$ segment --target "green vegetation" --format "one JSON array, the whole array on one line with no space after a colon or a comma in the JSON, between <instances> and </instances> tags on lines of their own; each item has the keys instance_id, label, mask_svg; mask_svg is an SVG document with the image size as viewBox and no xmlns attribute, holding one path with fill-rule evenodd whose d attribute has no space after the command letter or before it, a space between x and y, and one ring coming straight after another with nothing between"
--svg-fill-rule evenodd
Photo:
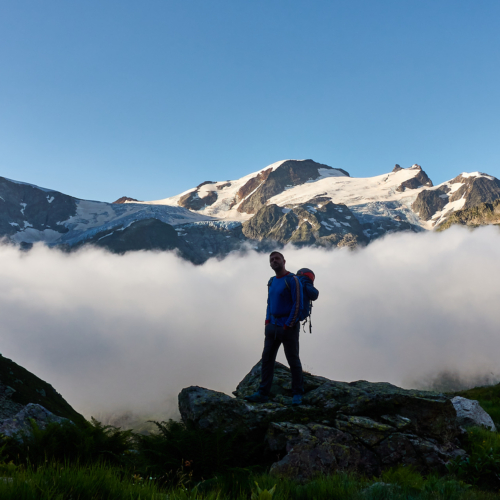
<instances>
[{"instance_id":1,"label":"green vegetation","mask_svg":"<svg viewBox=\"0 0 500 500\"><path fill-rule=\"evenodd\" d=\"M464 445L468 454L467 458L458 458L448 465L448 474L423 476L409 466L387 470L377 479L342 473L318 477L306 483L269 475L269 465L277 459L276 455L267 455L262 441L241 435L211 434L189 428L177 421L155 422L156 432L145 436L93 422L50 424L44 431L33 425L33 432L22 441L4 437L0 450L0 498L22 500L150 499L165 500L286 500L332 499L375 500L389 499L414 500L494 500L500 492L500 434L477 428L469 429ZM498 426L500 413L500 385L462 391L459 395L478 400L492 415Z\"/></svg>"}]
</instances>

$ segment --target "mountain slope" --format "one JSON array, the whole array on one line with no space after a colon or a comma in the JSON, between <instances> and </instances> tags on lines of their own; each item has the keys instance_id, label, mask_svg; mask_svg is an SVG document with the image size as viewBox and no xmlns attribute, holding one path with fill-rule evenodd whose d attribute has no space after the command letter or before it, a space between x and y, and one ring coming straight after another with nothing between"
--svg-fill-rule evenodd
<instances>
[{"instance_id":1,"label":"mountain slope","mask_svg":"<svg viewBox=\"0 0 500 500\"><path fill-rule=\"evenodd\" d=\"M160 200L140 202L128 197L122 197L114 203L82 200L55 191L0 177L0 236L26 247L37 241L71 250L90 244L118 253L134 250L176 250L182 257L199 264L210 258L249 248L264 250L287 244L335 247L363 245L388 233L400 231L425 231L439 227L455 213L500 198L500 180L481 172L465 173L436 186L418 164L405 169L397 165L390 173L368 178L351 177L347 171L309 160L282 160L236 180L222 181L206 181L178 195Z\"/></svg>"},{"instance_id":2,"label":"mountain slope","mask_svg":"<svg viewBox=\"0 0 500 500\"><path fill-rule=\"evenodd\" d=\"M153 218L172 225L213 219L210 217L198 214L181 207L144 205L136 204L116 204L78 199L58 192L33 185L19 182L0 177L0 236L5 236L15 243L33 243L39 241L52 245L65 245L69 247L90 240L95 234L108 230L122 230L138 220Z\"/></svg>"},{"instance_id":3,"label":"mountain slope","mask_svg":"<svg viewBox=\"0 0 500 500\"><path fill-rule=\"evenodd\" d=\"M442 231L456 224L472 227L477 227L483 225L500 225L500 197L492 203L481 203L480 205L469 208L458 210L452 214L441 224L437 226L436 231Z\"/></svg>"}]
</instances>

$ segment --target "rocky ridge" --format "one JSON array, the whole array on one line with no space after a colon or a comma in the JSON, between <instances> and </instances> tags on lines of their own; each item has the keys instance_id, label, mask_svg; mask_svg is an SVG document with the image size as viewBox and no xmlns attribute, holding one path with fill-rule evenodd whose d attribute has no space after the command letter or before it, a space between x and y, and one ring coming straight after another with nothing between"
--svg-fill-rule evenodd
<instances>
[{"instance_id":1,"label":"rocky ridge","mask_svg":"<svg viewBox=\"0 0 500 500\"><path fill-rule=\"evenodd\" d=\"M401 389L389 383L351 382L336 382L323 377L304 374L304 405L291 407L291 376L288 368L277 362L270 402L265 404L250 404L242 398L257 390L260 378L260 362L245 377L234 392L235 397L200 387L194 386L182 390L179 396L179 407L182 418L186 425L210 432L220 430L230 433L240 431L266 440L267 446L279 456L271 469L276 475L307 479L318 473L330 473L338 470L359 472L371 475L380 473L383 469L397 465L411 465L423 472L443 469L447 461L464 454L459 439L463 432L458 424L454 407L450 399L439 393Z\"/></svg>"},{"instance_id":2,"label":"rocky ridge","mask_svg":"<svg viewBox=\"0 0 500 500\"><path fill-rule=\"evenodd\" d=\"M466 209L458 210L452 214L435 229L438 231L442 231L454 225L461 225L473 228L485 225L500 225L500 198L490 203L481 203L480 205Z\"/></svg>"},{"instance_id":3,"label":"rocky ridge","mask_svg":"<svg viewBox=\"0 0 500 500\"><path fill-rule=\"evenodd\" d=\"M265 251L288 244L328 247L353 247L366 244L389 233L404 231L415 232L446 227L447 221L458 221L454 214L500 198L500 180L481 172L464 173L436 187L418 164L405 169L398 165L387 174L369 178L354 178L344 170L308 160L284 160L236 180L222 181L206 181L179 195L162 200L141 202L129 197L123 197L113 203L82 200L48 189L0 177L0 236L26 249L38 242L72 251L85 245L93 245L117 253L138 250L176 251L180 256L198 265L213 257L221 258L232 252L243 252L250 248ZM497 220L483 212L472 217L470 225L488 223Z\"/></svg>"}]
</instances>

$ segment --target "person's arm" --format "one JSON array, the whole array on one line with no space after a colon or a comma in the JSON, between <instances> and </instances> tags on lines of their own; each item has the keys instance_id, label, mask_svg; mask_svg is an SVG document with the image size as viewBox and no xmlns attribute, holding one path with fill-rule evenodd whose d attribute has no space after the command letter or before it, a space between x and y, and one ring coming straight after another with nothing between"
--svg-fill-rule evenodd
<instances>
[{"instance_id":1,"label":"person's arm","mask_svg":"<svg viewBox=\"0 0 500 500\"><path fill-rule=\"evenodd\" d=\"M300 310L303 302L302 289L298 284L298 279L296 276L292 276L287 283L291 286L290 287L292 302L292 306L290 314L285 323L284 328L289 328L293 327L298 320Z\"/></svg>"}]
</instances>

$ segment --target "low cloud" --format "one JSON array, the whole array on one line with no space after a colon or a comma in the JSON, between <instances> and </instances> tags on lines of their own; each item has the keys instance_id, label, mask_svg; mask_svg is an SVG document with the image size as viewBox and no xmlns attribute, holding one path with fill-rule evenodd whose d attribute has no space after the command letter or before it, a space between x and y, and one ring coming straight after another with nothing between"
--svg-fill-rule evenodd
<instances>
[{"instance_id":1,"label":"low cloud","mask_svg":"<svg viewBox=\"0 0 500 500\"><path fill-rule=\"evenodd\" d=\"M0 314L3 321L0 352L52 384L76 409L87 416L126 411L175 415L176 397L181 388L194 384L229 393L259 359L263 344L263 330L268 278L272 275L266 255L249 252L196 267L169 253L137 252L119 256L96 249L85 249L71 255L37 246L25 254L8 245L0 248ZM301 357L305 369L336 380L388 381L402 386L431 385L443 374L451 374L463 384L473 380L494 380L498 371L498 354L500 350L500 232L493 226L472 231L456 227L439 234L394 234L359 250L286 249L287 269L294 271L303 266L315 270L320 297L313 310L313 334L301 334Z\"/></svg>"}]
</instances>

